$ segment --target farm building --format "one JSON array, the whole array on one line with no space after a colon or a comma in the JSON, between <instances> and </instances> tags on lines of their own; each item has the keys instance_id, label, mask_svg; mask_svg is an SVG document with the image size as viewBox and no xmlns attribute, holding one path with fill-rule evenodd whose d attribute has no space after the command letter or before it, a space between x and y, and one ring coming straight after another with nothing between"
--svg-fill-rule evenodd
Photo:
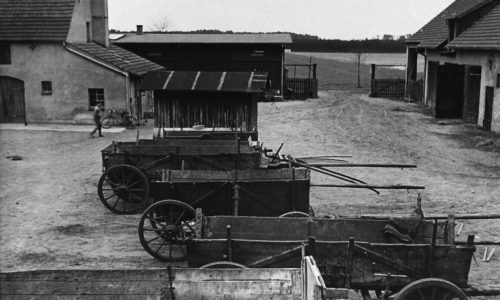
<instances>
[{"instance_id":1,"label":"farm building","mask_svg":"<svg viewBox=\"0 0 500 300\"><path fill-rule=\"evenodd\" d=\"M113 43L165 67L170 70L184 71L229 72L266 72L269 76L272 89L283 91L284 61L284 51L292 42L291 36L287 34L202 34L180 33L143 33L142 26L138 24L136 33L129 33L113 35Z\"/></svg>"},{"instance_id":2,"label":"farm building","mask_svg":"<svg viewBox=\"0 0 500 300\"><path fill-rule=\"evenodd\" d=\"M407 82L410 83L416 79L416 63L418 54L425 56L425 93L424 104L432 108L436 118L461 118L464 122L478 124L489 130L500 132L500 0L457 0L448 7L412 36L407 42Z\"/></svg>"},{"instance_id":3,"label":"farm building","mask_svg":"<svg viewBox=\"0 0 500 300\"><path fill-rule=\"evenodd\" d=\"M135 114L140 115L143 108L137 87L140 80L140 76L148 71L162 69L162 67L135 54L109 43L107 0L7 0L0 3L0 122L78 123L93 123L92 112L95 105L100 102L107 108L130 111Z\"/></svg>"}]
</instances>

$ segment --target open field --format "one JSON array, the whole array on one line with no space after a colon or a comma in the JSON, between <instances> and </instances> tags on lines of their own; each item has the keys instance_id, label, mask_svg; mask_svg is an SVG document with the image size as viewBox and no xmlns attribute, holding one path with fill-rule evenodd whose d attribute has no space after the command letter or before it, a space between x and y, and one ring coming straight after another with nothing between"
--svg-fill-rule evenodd
<instances>
[{"instance_id":1,"label":"open field","mask_svg":"<svg viewBox=\"0 0 500 300\"><path fill-rule=\"evenodd\" d=\"M309 52L294 52L285 54L285 64L303 64L308 63L311 57L313 63L318 63L317 75L319 82L319 89L348 89L357 87L357 56L352 53L331 53ZM396 53L367 53L361 55L360 80L362 88L370 88L370 66L372 63L379 64L395 64L406 65L406 54ZM395 68L382 68L377 68L377 78L405 78L405 70L403 67ZM289 76L304 77L308 76L308 68L297 68L295 73L294 67L289 67ZM423 72L423 59L419 59L418 72Z\"/></svg>"},{"instance_id":2,"label":"open field","mask_svg":"<svg viewBox=\"0 0 500 300\"><path fill-rule=\"evenodd\" d=\"M351 163L400 163L417 164L419 168L411 170L385 169L338 169L373 184L406 184L427 186L422 195L424 214L499 213L500 171L500 136L485 132L475 126L459 124L439 125L436 120L421 113L417 105L383 99L373 99L346 91L320 91L320 99L259 104L259 132L261 141L268 147L276 149L282 141L286 144L281 152L299 156L335 154L352 155ZM106 133L105 138L90 138L86 132L77 132L0 130L1 147L0 162L0 271L44 269L117 269L166 267L145 253L140 244L136 233L140 215L117 216L105 209L98 199L96 188L101 172L101 150L114 140L125 141L135 140L136 132L130 129L120 133ZM411 211L416 201L416 192L382 190L379 196L367 190L311 188L311 204L318 215L358 215L362 214L403 215ZM489 264L478 259L478 265L473 264L470 279L477 284L499 286L498 273L500 261L498 251ZM500 225L498 220L466 222L459 240L465 240L468 234L477 234L479 240L500 240ZM323 183L333 181L313 173L312 182ZM151 137L151 128L141 127L141 138ZM18 154L23 159L13 161L6 157ZM479 246L476 257L481 257L485 247Z\"/></svg>"}]
</instances>

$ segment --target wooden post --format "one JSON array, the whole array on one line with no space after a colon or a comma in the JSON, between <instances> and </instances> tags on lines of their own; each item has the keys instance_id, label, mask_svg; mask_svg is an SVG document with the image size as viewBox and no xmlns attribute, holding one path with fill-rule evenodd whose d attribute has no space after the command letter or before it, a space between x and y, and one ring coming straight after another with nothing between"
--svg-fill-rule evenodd
<instances>
[{"instance_id":1,"label":"wooden post","mask_svg":"<svg viewBox=\"0 0 500 300\"><path fill-rule=\"evenodd\" d=\"M317 79L317 64L313 64L313 79Z\"/></svg>"},{"instance_id":2,"label":"wooden post","mask_svg":"<svg viewBox=\"0 0 500 300\"><path fill-rule=\"evenodd\" d=\"M375 97L377 96L374 90L375 87L374 82L375 84L376 66L375 64L371 64L371 92L370 96Z\"/></svg>"}]
</instances>

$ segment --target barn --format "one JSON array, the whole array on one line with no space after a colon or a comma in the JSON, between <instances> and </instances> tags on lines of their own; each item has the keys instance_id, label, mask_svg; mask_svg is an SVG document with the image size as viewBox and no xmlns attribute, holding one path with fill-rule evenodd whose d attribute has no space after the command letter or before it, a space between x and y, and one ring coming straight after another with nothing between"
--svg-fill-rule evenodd
<instances>
[{"instance_id":1,"label":"barn","mask_svg":"<svg viewBox=\"0 0 500 300\"><path fill-rule=\"evenodd\" d=\"M103 103L105 107L117 110L126 110L136 115L140 116L144 109L138 88L142 75L149 71L162 69L162 67L135 54L110 43L108 37L108 13L107 0L9 0L0 2L0 122L84 124L93 122L92 111L96 103Z\"/></svg>"},{"instance_id":2,"label":"barn","mask_svg":"<svg viewBox=\"0 0 500 300\"><path fill-rule=\"evenodd\" d=\"M425 60L425 71L424 104L432 108L436 118L459 118L468 123L477 124L488 130L500 132L500 0L456 0L443 11L407 40L407 83L417 78L416 69L417 55L422 55Z\"/></svg>"},{"instance_id":3,"label":"barn","mask_svg":"<svg viewBox=\"0 0 500 300\"><path fill-rule=\"evenodd\" d=\"M290 34L210 34L188 33L144 33L141 25L137 25L137 33L114 34L112 42L147 59L163 66L168 70L185 71L225 72L264 72L269 75L271 88L283 92L284 60L284 50L291 45L292 41Z\"/></svg>"}]
</instances>

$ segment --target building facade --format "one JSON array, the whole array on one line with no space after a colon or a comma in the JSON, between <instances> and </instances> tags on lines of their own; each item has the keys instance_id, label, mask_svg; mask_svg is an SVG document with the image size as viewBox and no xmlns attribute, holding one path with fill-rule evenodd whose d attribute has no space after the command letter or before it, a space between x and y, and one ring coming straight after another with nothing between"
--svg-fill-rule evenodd
<instances>
[{"instance_id":1,"label":"building facade","mask_svg":"<svg viewBox=\"0 0 500 300\"><path fill-rule=\"evenodd\" d=\"M269 76L271 88L278 91L283 92L284 70L284 56L285 50L292 42L291 36L287 34L207 34L185 33L142 33L142 26L138 25L137 33L116 34L111 42L137 54L162 66L169 70L183 71L228 72L266 72Z\"/></svg>"},{"instance_id":2,"label":"building facade","mask_svg":"<svg viewBox=\"0 0 500 300\"><path fill-rule=\"evenodd\" d=\"M463 122L477 124L488 130L500 132L500 0L457 0L412 36L407 42L407 81L416 80L416 61L419 54L425 58L425 93L424 104L432 108L436 118L461 118Z\"/></svg>"},{"instance_id":3,"label":"building facade","mask_svg":"<svg viewBox=\"0 0 500 300\"><path fill-rule=\"evenodd\" d=\"M108 108L127 111L140 116L144 110L144 104L137 89L141 76L148 71L162 69L162 67L110 43L108 37L107 0L17 0L0 2L0 122L53 123L85 124L93 122L92 111L96 103L102 103Z\"/></svg>"}]
</instances>

